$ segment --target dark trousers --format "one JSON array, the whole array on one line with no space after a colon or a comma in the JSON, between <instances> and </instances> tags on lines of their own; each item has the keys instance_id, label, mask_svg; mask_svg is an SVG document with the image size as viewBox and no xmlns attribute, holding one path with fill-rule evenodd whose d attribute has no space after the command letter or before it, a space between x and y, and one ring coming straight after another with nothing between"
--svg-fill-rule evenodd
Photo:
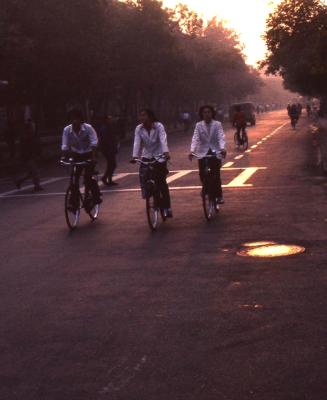
<instances>
[{"instance_id":1,"label":"dark trousers","mask_svg":"<svg viewBox=\"0 0 327 400\"><path fill-rule=\"evenodd\" d=\"M106 168L105 172L103 176L103 180L111 182L112 181L112 177L117 166L116 158L116 154L112 153L103 153L104 156L106 160Z\"/></svg>"},{"instance_id":2,"label":"dark trousers","mask_svg":"<svg viewBox=\"0 0 327 400\"><path fill-rule=\"evenodd\" d=\"M91 163L86 166L77 166L75 171L74 180L74 186L73 197L72 201L75 205L78 204L79 188L79 183L82 173L84 173L84 184L87 191L91 191L93 199L97 203L99 203L101 199L101 193L97 182L94 178L95 170L95 163ZM92 158L92 153L87 153L83 154L73 153L71 156L75 162L81 162L89 160Z\"/></svg>"},{"instance_id":3,"label":"dark trousers","mask_svg":"<svg viewBox=\"0 0 327 400\"><path fill-rule=\"evenodd\" d=\"M153 177L156 183L157 187L160 192L161 198L161 208L171 208L171 202L169 188L166 179L169 172L167 168L167 162L162 163L157 163L153 165L154 170L150 173L153 173ZM143 197L146 197L146 190L145 183L148 178L149 170L148 166L140 165L140 180L142 191ZM143 158L143 161L149 161L151 160Z\"/></svg>"},{"instance_id":4,"label":"dark trousers","mask_svg":"<svg viewBox=\"0 0 327 400\"><path fill-rule=\"evenodd\" d=\"M39 187L40 185L40 180L39 173L36 161L33 159L29 159L22 162L22 168L26 171L24 175L18 178L17 181L21 184L28 179L31 178L35 187Z\"/></svg>"},{"instance_id":5,"label":"dark trousers","mask_svg":"<svg viewBox=\"0 0 327 400\"><path fill-rule=\"evenodd\" d=\"M208 159L200 159L199 162L199 171L200 177L202 184L204 183L206 172L206 170L207 166L210 170L210 173L213 174L213 180L214 184L213 191L215 198L223 198L222 185L220 172L222 164L221 160L216 158L210 158Z\"/></svg>"}]
</instances>

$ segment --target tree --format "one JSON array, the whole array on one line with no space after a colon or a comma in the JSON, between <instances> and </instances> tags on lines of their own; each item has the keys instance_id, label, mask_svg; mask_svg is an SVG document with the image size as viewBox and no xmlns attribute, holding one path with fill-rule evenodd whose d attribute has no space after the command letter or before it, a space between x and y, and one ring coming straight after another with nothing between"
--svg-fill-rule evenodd
<instances>
[{"instance_id":1,"label":"tree","mask_svg":"<svg viewBox=\"0 0 327 400\"><path fill-rule=\"evenodd\" d=\"M284 0L277 8L275 12L269 16L267 23L267 30L265 34L265 38L268 49L268 54L261 66L266 68L268 74L279 74L283 77L286 88L299 92L304 95L316 96L326 100L327 94L327 6L320 0Z\"/></svg>"}]
</instances>

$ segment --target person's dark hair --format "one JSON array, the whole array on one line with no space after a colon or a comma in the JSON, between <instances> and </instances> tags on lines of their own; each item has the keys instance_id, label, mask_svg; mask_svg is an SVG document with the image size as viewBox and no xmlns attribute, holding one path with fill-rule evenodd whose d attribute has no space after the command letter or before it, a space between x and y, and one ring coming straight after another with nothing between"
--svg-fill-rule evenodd
<instances>
[{"instance_id":1,"label":"person's dark hair","mask_svg":"<svg viewBox=\"0 0 327 400\"><path fill-rule=\"evenodd\" d=\"M203 120L204 119L203 114L205 109L209 109L212 113L212 115L214 120L216 116L216 112L213 106L209 105L204 105L200 108L199 112L199 116L200 120Z\"/></svg>"},{"instance_id":2,"label":"person's dark hair","mask_svg":"<svg viewBox=\"0 0 327 400\"><path fill-rule=\"evenodd\" d=\"M239 105L238 104L235 108L236 112L241 112L242 111L242 107Z\"/></svg>"},{"instance_id":3,"label":"person's dark hair","mask_svg":"<svg viewBox=\"0 0 327 400\"><path fill-rule=\"evenodd\" d=\"M145 109L140 110L140 113L146 113L149 118L150 118L152 122L158 122L158 121L157 117L156 117L154 112L150 109L145 108Z\"/></svg>"},{"instance_id":4,"label":"person's dark hair","mask_svg":"<svg viewBox=\"0 0 327 400\"><path fill-rule=\"evenodd\" d=\"M69 119L71 120L78 119L82 121L83 123L84 121L84 117L83 112L79 109L73 109L69 111Z\"/></svg>"}]
</instances>

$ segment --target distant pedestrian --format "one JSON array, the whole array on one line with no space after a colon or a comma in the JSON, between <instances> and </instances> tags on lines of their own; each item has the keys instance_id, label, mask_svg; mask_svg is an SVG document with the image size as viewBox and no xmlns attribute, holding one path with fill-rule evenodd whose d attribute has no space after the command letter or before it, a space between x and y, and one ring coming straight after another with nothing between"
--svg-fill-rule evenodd
<instances>
[{"instance_id":1,"label":"distant pedestrian","mask_svg":"<svg viewBox=\"0 0 327 400\"><path fill-rule=\"evenodd\" d=\"M110 186L118 184L113 181L113 175L115 170L117 166L116 157L118 151L117 130L112 116L106 116L99 130L99 140L100 150L106 160L106 169L104 174L102 178L102 182L106 185Z\"/></svg>"},{"instance_id":2,"label":"distant pedestrian","mask_svg":"<svg viewBox=\"0 0 327 400\"><path fill-rule=\"evenodd\" d=\"M10 121L4 131L4 139L8 147L8 150L10 159L14 159L16 155L16 140L18 135L17 134L17 126L14 122Z\"/></svg>"},{"instance_id":3,"label":"distant pedestrian","mask_svg":"<svg viewBox=\"0 0 327 400\"><path fill-rule=\"evenodd\" d=\"M21 166L24 171L23 176L19 177L15 182L18 189L20 189L23 182L30 178L32 179L34 186L34 191L42 191L43 189L40 183L39 171L38 170L37 161L41 153L40 142L35 132L35 127L34 123L30 119L24 124L20 139L20 160Z\"/></svg>"}]
</instances>

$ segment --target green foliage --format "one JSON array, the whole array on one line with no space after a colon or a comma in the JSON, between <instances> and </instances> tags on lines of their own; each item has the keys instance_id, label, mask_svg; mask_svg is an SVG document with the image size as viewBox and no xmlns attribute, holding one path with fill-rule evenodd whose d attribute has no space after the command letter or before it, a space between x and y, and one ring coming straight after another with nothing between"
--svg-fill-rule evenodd
<instances>
[{"instance_id":1,"label":"green foliage","mask_svg":"<svg viewBox=\"0 0 327 400\"><path fill-rule=\"evenodd\" d=\"M277 74L278 73L283 77L287 88L301 93L305 95L322 96L327 96L327 7L321 0L284 0L277 8L275 12L269 16L265 38L268 48L268 54L263 66L267 68L267 73Z\"/></svg>"},{"instance_id":2,"label":"green foliage","mask_svg":"<svg viewBox=\"0 0 327 400\"><path fill-rule=\"evenodd\" d=\"M173 10L163 8L161 2L154 0L130 0L123 2L111 0L3 0L0 15L0 78L8 80L17 100L40 104L49 103L53 105L90 99L95 108L107 109L113 98L118 102L121 112L128 114L135 112L138 107L147 105L171 114L180 107L191 106L200 101L226 102L226 99L240 98L256 90L260 79L245 63L237 37L214 18L206 27L201 19L185 5L180 4Z\"/></svg>"}]
</instances>

